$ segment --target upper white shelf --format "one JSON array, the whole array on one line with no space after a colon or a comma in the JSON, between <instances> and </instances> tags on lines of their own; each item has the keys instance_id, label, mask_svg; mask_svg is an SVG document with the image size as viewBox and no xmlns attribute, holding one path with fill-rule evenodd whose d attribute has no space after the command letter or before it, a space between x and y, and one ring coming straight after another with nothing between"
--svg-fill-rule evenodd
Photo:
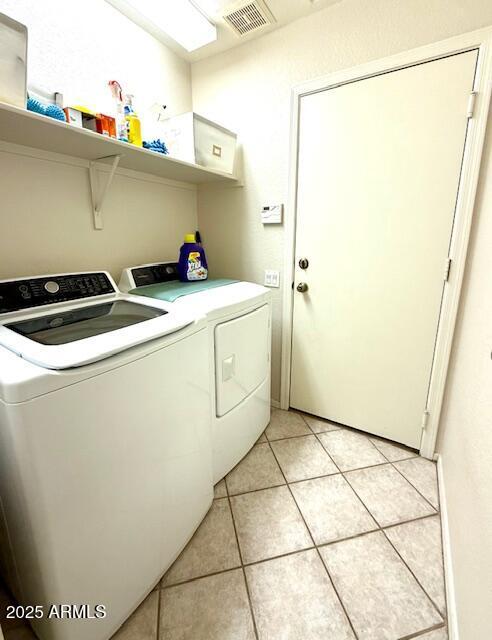
<instances>
[{"instance_id":1,"label":"upper white shelf","mask_svg":"<svg viewBox=\"0 0 492 640\"><path fill-rule=\"evenodd\" d=\"M38 114L0 102L0 140L93 161L104 156L121 155L119 167L147 173L172 180L197 184L222 182L237 183L237 177L216 170L203 167L176 159L123 142Z\"/></svg>"}]
</instances>

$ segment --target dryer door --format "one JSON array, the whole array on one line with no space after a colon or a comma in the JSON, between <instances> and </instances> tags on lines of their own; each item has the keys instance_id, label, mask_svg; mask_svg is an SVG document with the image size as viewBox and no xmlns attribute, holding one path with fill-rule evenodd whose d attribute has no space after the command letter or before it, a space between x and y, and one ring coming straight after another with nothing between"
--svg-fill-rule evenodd
<instances>
[{"instance_id":1,"label":"dryer door","mask_svg":"<svg viewBox=\"0 0 492 640\"><path fill-rule=\"evenodd\" d=\"M220 324L215 327L216 413L218 417L223 416L251 394L266 378L270 364L269 359L269 305L264 305L254 311Z\"/></svg>"}]
</instances>

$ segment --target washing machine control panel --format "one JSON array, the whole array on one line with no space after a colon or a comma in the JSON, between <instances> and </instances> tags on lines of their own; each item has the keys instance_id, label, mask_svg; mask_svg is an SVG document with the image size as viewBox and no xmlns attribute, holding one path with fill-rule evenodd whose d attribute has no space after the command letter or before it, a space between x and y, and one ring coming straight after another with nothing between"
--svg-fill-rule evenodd
<instances>
[{"instance_id":1,"label":"washing machine control panel","mask_svg":"<svg viewBox=\"0 0 492 640\"><path fill-rule=\"evenodd\" d=\"M116 292L106 273L94 273L68 274L0 282L0 313L6 313L50 304L87 298Z\"/></svg>"},{"instance_id":2,"label":"washing machine control panel","mask_svg":"<svg viewBox=\"0 0 492 640\"><path fill-rule=\"evenodd\" d=\"M139 287L149 285L172 281L179 279L178 270L178 263L167 262L169 263L163 263L134 268L131 271L135 285L135 287Z\"/></svg>"}]
</instances>

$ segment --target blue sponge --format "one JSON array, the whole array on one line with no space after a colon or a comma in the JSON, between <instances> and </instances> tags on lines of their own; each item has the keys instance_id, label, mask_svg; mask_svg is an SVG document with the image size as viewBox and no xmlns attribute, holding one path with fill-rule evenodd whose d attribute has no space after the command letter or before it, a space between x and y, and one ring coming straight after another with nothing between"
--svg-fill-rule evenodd
<instances>
[{"instance_id":1,"label":"blue sponge","mask_svg":"<svg viewBox=\"0 0 492 640\"><path fill-rule=\"evenodd\" d=\"M47 116L65 122L66 120L65 114L63 110L59 106L55 105L50 105L46 108L45 115Z\"/></svg>"},{"instance_id":2,"label":"blue sponge","mask_svg":"<svg viewBox=\"0 0 492 640\"><path fill-rule=\"evenodd\" d=\"M143 141L143 147L151 151L152 151L164 154L168 154L169 152L165 143L159 139L149 141Z\"/></svg>"},{"instance_id":3,"label":"blue sponge","mask_svg":"<svg viewBox=\"0 0 492 640\"><path fill-rule=\"evenodd\" d=\"M53 118L62 121L66 121L65 113L58 105L51 104L46 107L39 101L34 98L28 98L27 105L27 109L30 111Z\"/></svg>"},{"instance_id":4,"label":"blue sponge","mask_svg":"<svg viewBox=\"0 0 492 640\"><path fill-rule=\"evenodd\" d=\"M46 115L46 108L42 103L37 100L33 98L28 98L27 103L27 109L31 111L39 114Z\"/></svg>"}]
</instances>

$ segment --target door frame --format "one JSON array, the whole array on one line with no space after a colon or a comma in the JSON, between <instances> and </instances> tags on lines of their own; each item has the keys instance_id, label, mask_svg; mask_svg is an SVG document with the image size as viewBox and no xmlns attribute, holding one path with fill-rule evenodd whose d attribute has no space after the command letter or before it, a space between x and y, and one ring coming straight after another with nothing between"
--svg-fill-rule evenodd
<instances>
[{"instance_id":1,"label":"door frame","mask_svg":"<svg viewBox=\"0 0 492 640\"><path fill-rule=\"evenodd\" d=\"M449 254L452 260L452 267L449 278L445 283L428 393L426 412L423 416L423 424L420 454L432 460L434 456L448 368L462 285L479 175L492 89L492 27L454 37L338 72L295 86L291 93L291 121L289 163L289 186L287 208L285 219L285 232L282 327L281 380L280 408L288 410L290 403L291 368L293 321L293 296L297 203L299 124L300 101L303 96L333 88L352 82L365 79L390 71L396 71L407 67L475 49L479 51L473 91L475 95L473 114L468 123L459 188Z\"/></svg>"}]
</instances>

